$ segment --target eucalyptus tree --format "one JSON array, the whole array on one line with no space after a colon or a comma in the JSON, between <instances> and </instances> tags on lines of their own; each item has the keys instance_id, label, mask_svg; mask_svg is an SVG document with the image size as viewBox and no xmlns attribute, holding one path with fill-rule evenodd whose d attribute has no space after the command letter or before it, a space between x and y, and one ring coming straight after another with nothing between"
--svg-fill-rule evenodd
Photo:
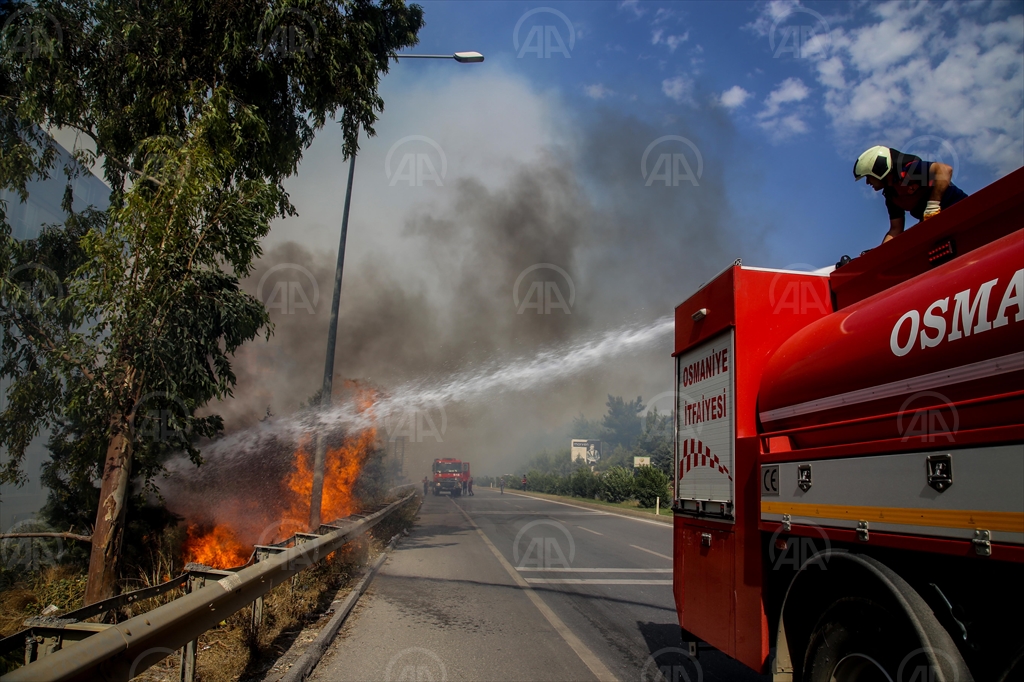
<instances>
[{"instance_id":1,"label":"eucalyptus tree","mask_svg":"<svg viewBox=\"0 0 1024 682\"><path fill-rule=\"evenodd\" d=\"M241 291L238 281L250 273L272 219L295 214L283 186L320 128L336 117L344 132L344 155L355 153L360 128L370 134L383 104L377 86L395 52L414 44L423 22L421 7L396 0L141 0L35 0L30 4L0 4L3 43L0 64L0 186L26 200L36 179L64 175L64 223L45 226L37 240L13 239L6 206L0 206L0 351L0 375L9 385L0 420L0 445L7 449L0 482L22 482L25 447L45 428L102 482L91 547L87 604L114 594L130 483L155 476L168 452L184 450L199 464L198 441L223 429L220 417L195 413L210 401L230 395L233 385L232 354L241 344L271 330L263 303ZM110 190L110 208L75 210L70 186L88 168L97 168ZM49 133L76 134L72 160L62 161Z\"/></svg>"}]
</instances>

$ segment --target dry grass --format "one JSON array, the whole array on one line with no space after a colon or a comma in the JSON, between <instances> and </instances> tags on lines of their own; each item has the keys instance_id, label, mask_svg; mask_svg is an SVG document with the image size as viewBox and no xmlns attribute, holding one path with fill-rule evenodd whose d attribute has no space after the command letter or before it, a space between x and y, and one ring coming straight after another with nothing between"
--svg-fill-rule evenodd
<instances>
[{"instance_id":1,"label":"dry grass","mask_svg":"<svg viewBox=\"0 0 1024 682\"><path fill-rule=\"evenodd\" d=\"M416 504L410 504L376 527L370 535L348 545L266 595L263 620L258 630L253 632L251 607L241 610L199 638L197 676L199 682L233 682L240 680L260 679L303 630L320 621L334 599L343 597L353 577L360 575L363 567L379 553L390 538L412 525L417 509ZM24 629L23 620L36 615L49 604L56 604L63 613L81 606L85 588L85 571L84 567L58 566L23 576L0 593L0 636L6 636ZM170 536L161 541L148 571L135 569L137 577L124 582L122 590L133 590L165 582L175 573L175 538ZM178 682L179 654L168 657L136 678L144 682ZM179 596L181 591L175 590L162 596L142 601L125 608L119 615L119 621L148 611Z\"/></svg>"},{"instance_id":2,"label":"dry grass","mask_svg":"<svg viewBox=\"0 0 1024 682\"><path fill-rule=\"evenodd\" d=\"M52 604L57 606L62 612L76 608L82 603L86 583L84 570L71 566L60 565L44 568L37 572L21 574L7 589L0 593L0 636L7 636L24 629L23 622L28 618L39 615L44 608Z\"/></svg>"}]
</instances>

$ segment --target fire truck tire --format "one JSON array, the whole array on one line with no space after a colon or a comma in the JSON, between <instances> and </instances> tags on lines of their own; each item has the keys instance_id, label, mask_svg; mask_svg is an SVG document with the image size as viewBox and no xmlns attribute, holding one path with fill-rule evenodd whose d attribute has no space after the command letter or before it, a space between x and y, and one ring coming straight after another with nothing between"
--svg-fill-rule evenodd
<instances>
[{"instance_id":1,"label":"fire truck tire","mask_svg":"<svg viewBox=\"0 0 1024 682\"><path fill-rule=\"evenodd\" d=\"M1016 682L1020 680L1024 680L1024 646L1021 646L1017 651L1012 661L1007 667L1006 671L998 678L997 682Z\"/></svg>"},{"instance_id":2,"label":"fire truck tire","mask_svg":"<svg viewBox=\"0 0 1024 682\"><path fill-rule=\"evenodd\" d=\"M889 682L896 680L902 656L916 648L910 638L901 635L903 628L894 627L901 620L899 616L877 603L861 598L845 598L837 601L825 611L813 631L805 655L802 680L806 682Z\"/></svg>"},{"instance_id":3,"label":"fire truck tire","mask_svg":"<svg viewBox=\"0 0 1024 682\"><path fill-rule=\"evenodd\" d=\"M802 671L801 682L816 682L820 680L883 680L906 682L915 677L933 682L970 682L974 679L950 635L941 625L932 610L913 587L888 566L869 555L834 549L806 561L791 582L783 602L778 634L777 670ZM820 570L823 562L827 562L827 570ZM921 678L919 668L927 668Z\"/></svg>"}]
</instances>

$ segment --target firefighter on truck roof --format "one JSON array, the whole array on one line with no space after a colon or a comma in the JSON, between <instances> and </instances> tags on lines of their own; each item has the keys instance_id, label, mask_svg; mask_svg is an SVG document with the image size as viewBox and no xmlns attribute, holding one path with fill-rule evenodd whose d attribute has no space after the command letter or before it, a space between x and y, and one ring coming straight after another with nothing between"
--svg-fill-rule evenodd
<instances>
[{"instance_id":1,"label":"firefighter on truck roof","mask_svg":"<svg viewBox=\"0 0 1024 682\"><path fill-rule=\"evenodd\" d=\"M874 146L864 152L855 162L854 171L855 180L865 177L867 182L876 192L881 190L885 199L891 227L884 238L883 244L901 233L905 230L905 212L921 221L932 217L966 197L966 193L952 183L952 167L942 163L924 161L919 157L882 146Z\"/></svg>"}]
</instances>

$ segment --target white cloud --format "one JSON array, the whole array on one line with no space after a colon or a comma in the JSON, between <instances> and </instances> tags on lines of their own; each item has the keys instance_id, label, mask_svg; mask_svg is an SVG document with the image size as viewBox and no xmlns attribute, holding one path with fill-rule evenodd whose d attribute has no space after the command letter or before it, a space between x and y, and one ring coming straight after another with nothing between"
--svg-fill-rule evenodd
<instances>
[{"instance_id":1,"label":"white cloud","mask_svg":"<svg viewBox=\"0 0 1024 682\"><path fill-rule=\"evenodd\" d=\"M652 36L651 45L665 44L670 50L670 52L674 52L678 46L685 42L689 39L689 33L688 31L681 35L664 35L664 29L657 29L652 32Z\"/></svg>"},{"instance_id":2,"label":"white cloud","mask_svg":"<svg viewBox=\"0 0 1024 682\"><path fill-rule=\"evenodd\" d=\"M760 127L770 133L773 139L777 141L799 134L807 132L808 128L803 119L803 112L799 110L782 112L783 105L801 102L809 97L810 91L800 78L787 78L767 96L764 102L764 107L756 116Z\"/></svg>"},{"instance_id":3,"label":"white cloud","mask_svg":"<svg viewBox=\"0 0 1024 682\"><path fill-rule=\"evenodd\" d=\"M622 0L617 7L621 10L630 10L638 18L646 14L646 9L639 6L639 0Z\"/></svg>"},{"instance_id":4,"label":"white cloud","mask_svg":"<svg viewBox=\"0 0 1024 682\"><path fill-rule=\"evenodd\" d=\"M656 24L665 21L674 16L674 12L666 8L659 8L656 12L655 16L652 21L653 24Z\"/></svg>"},{"instance_id":5,"label":"white cloud","mask_svg":"<svg viewBox=\"0 0 1024 682\"><path fill-rule=\"evenodd\" d=\"M614 91L609 89L601 83L592 84L584 86L584 91L587 96L596 100L600 100L614 94Z\"/></svg>"},{"instance_id":6,"label":"white cloud","mask_svg":"<svg viewBox=\"0 0 1024 682\"><path fill-rule=\"evenodd\" d=\"M765 100L765 109L757 115L760 117L773 117L777 115L782 105L791 102L798 102L806 99L809 95L809 90L800 78L786 78L775 90L773 90Z\"/></svg>"},{"instance_id":7,"label":"white cloud","mask_svg":"<svg viewBox=\"0 0 1024 682\"><path fill-rule=\"evenodd\" d=\"M731 109L742 106L752 94L741 87L737 85L723 92L719 100L724 107Z\"/></svg>"},{"instance_id":8,"label":"white cloud","mask_svg":"<svg viewBox=\"0 0 1024 682\"><path fill-rule=\"evenodd\" d=\"M772 25L790 15L795 8L799 6L799 0L770 0L762 9L761 13L755 21L748 24L744 27L752 31L761 36L767 36Z\"/></svg>"},{"instance_id":9,"label":"white cloud","mask_svg":"<svg viewBox=\"0 0 1024 682\"><path fill-rule=\"evenodd\" d=\"M662 90L665 95L678 103L686 103L693 104L692 95L694 84L692 80L682 76L677 76L662 81Z\"/></svg>"},{"instance_id":10,"label":"white cloud","mask_svg":"<svg viewBox=\"0 0 1024 682\"><path fill-rule=\"evenodd\" d=\"M988 168L1002 176L1024 164L1024 21L1019 4L982 2L958 3L907 2L903 3L870 3L854 8L853 17L829 17L828 49L793 61L807 69L824 89L824 107L844 153L858 152L868 141L891 145L904 151L935 154L945 150ZM766 36L774 22L798 10L797 2L779 0L766 4L757 20L746 27ZM800 126L785 126L779 116L765 116L775 133L784 128L792 132ZM933 140L933 148L909 149L905 146L922 139Z\"/></svg>"}]
</instances>

